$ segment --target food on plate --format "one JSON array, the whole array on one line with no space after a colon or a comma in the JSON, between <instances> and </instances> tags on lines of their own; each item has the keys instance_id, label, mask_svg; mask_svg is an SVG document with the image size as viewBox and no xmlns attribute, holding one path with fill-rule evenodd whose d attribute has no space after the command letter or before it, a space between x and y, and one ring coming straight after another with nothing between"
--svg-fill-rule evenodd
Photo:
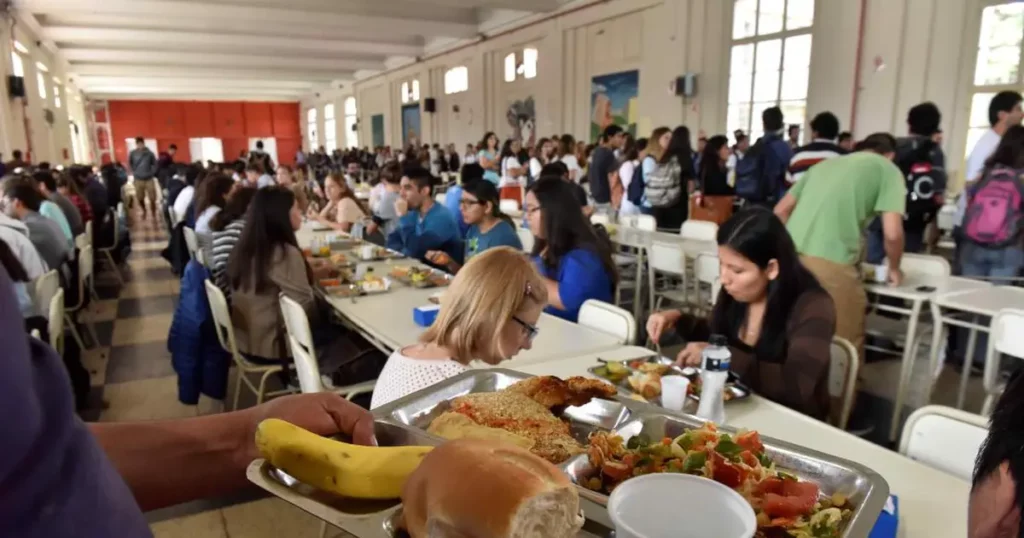
<instances>
[{"instance_id":1,"label":"food on plate","mask_svg":"<svg viewBox=\"0 0 1024 538\"><path fill-rule=\"evenodd\" d=\"M632 372L623 362L610 361L594 370L595 374L608 380L616 384L620 383L630 376Z\"/></svg>"},{"instance_id":2,"label":"food on plate","mask_svg":"<svg viewBox=\"0 0 1024 538\"><path fill-rule=\"evenodd\" d=\"M387 283L383 278L372 275L366 275L360 283L360 287L367 292L376 292L385 291L387 288Z\"/></svg>"},{"instance_id":3,"label":"food on plate","mask_svg":"<svg viewBox=\"0 0 1024 538\"><path fill-rule=\"evenodd\" d=\"M702 391L702 379L700 375L693 376L689 376L690 380L691 380L690 391L695 397L700 398ZM735 398L734 392L730 388L728 383L723 391L723 397L724 401L729 401Z\"/></svg>"},{"instance_id":4,"label":"food on plate","mask_svg":"<svg viewBox=\"0 0 1024 538\"><path fill-rule=\"evenodd\" d=\"M660 397L661 393L661 382L662 374L653 373L636 373L630 376L627 381L629 385L633 390L644 398L648 400Z\"/></svg>"},{"instance_id":5,"label":"food on plate","mask_svg":"<svg viewBox=\"0 0 1024 538\"><path fill-rule=\"evenodd\" d=\"M425 282L431 271L416 267L411 267L408 272L408 276L411 282L416 283Z\"/></svg>"},{"instance_id":6,"label":"food on plate","mask_svg":"<svg viewBox=\"0 0 1024 538\"><path fill-rule=\"evenodd\" d=\"M645 360L635 360L630 363L630 367L644 373L655 373L659 375L665 375L671 371L673 367L671 364L667 364Z\"/></svg>"},{"instance_id":7,"label":"food on plate","mask_svg":"<svg viewBox=\"0 0 1024 538\"><path fill-rule=\"evenodd\" d=\"M434 434L447 439L476 439L496 441L514 445L529 450L536 444L532 439L498 428L480 425L467 416L459 413L445 413L430 423L429 431Z\"/></svg>"},{"instance_id":8,"label":"food on plate","mask_svg":"<svg viewBox=\"0 0 1024 538\"><path fill-rule=\"evenodd\" d=\"M676 472L704 476L732 488L742 495L754 508L758 524L758 537L791 536L795 538L839 538L841 525L850 518L851 512L847 499L841 493L822 499L817 484L799 480L794 476L778 469L767 455L758 433L751 431L741 432L734 438L728 434L719 432L713 423L706 423L703 427L686 431L678 437L652 440L642 434L631 438L626 443L619 435L599 431L591 435L587 459L601 472L580 484L589 489L607 494L624 481L634 476L664 472Z\"/></svg>"},{"instance_id":9,"label":"food on plate","mask_svg":"<svg viewBox=\"0 0 1024 538\"><path fill-rule=\"evenodd\" d=\"M399 525L413 538L444 536L484 536L492 538L567 538L576 536L584 524L578 492L566 475L549 463L521 448L491 441L465 439L447 443L432 451L408 480L402 492L402 520Z\"/></svg>"},{"instance_id":10,"label":"food on plate","mask_svg":"<svg viewBox=\"0 0 1024 538\"><path fill-rule=\"evenodd\" d=\"M338 265L345 265L349 262L347 256L343 253L335 253L330 256L330 260L333 264Z\"/></svg>"},{"instance_id":11,"label":"food on plate","mask_svg":"<svg viewBox=\"0 0 1024 538\"><path fill-rule=\"evenodd\" d=\"M408 446L404 447L370 447L353 445L326 438L279 419L268 419L261 422L256 430L255 443L260 453L273 465L302 482L322 490L344 496L361 499L394 499L400 497L402 487L408 478L433 447Z\"/></svg>"},{"instance_id":12,"label":"food on plate","mask_svg":"<svg viewBox=\"0 0 1024 538\"><path fill-rule=\"evenodd\" d=\"M329 278L325 279L321 279L319 282L320 285L325 288L341 286L341 279L335 278Z\"/></svg>"},{"instance_id":13,"label":"food on plate","mask_svg":"<svg viewBox=\"0 0 1024 538\"><path fill-rule=\"evenodd\" d=\"M614 387L602 381L577 377L564 380L550 376L528 378L498 392L469 394L452 400L450 410L431 422L426 431L449 439L461 437L461 430L445 428L453 419L446 415L461 414L481 426L500 429L533 441L531 452L553 463L561 463L573 456L583 453L585 449L571 434L569 424L555 416L550 408L585 404L595 397L611 398L616 392Z\"/></svg>"}]
</instances>

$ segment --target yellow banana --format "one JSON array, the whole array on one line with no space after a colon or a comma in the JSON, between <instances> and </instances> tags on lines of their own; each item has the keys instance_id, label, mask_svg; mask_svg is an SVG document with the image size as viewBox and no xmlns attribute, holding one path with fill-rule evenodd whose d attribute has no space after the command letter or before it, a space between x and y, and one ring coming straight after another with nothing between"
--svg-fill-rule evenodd
<instances>
[{"instance_id":1,"label":"yellow banana","mask_svg":"<svg viewBox=\"0 0 1024 538\"><path fill-rule=\"evenodd\" d=\"M325 491L348 497L363 499L394 499L400 497L402 488L406 480L433 447L368 447L349 444L323 437L279 419L268 419L261 422L256 431L255 442L260 453L272 464L300 481Z\"/></svg>"}]
</instances>

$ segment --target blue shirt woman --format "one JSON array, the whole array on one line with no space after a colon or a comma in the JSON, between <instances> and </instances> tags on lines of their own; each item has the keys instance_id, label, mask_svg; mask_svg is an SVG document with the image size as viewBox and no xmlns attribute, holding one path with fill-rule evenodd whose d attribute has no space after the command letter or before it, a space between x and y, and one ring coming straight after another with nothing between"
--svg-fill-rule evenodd
<instances>
[{"instance_id":1,"label":"blue shirt woman","mask_svg":"<svg viewBox=\"0 0 1024 538\"><path fill-rule=\"evenodd\" d=\"M495 225L485 232L480 232L480 225L472 225L467 232L465 243L465 262L469 261L472 257L488 249L500 246L508 246L522 251L522 244L512 224L504 220L500 220Z\"/></svg>"},{"instance_id":2,"label":"blue shirt woman","mask_svg":"<svg viewBox=\"0 0 1024 538\"><path fill-rule=\"evenodd\" d=\"M559 296L565 309L559 309L552 305L545 308L544 312L576 323L581 305L588 299L595 299L610 303L613 303L613 282L603 266L600 256L591 250L580 248L570 251L560 259L556 267L547 268L539 256L535 258L535 263L541 275L557 283Z\"/></svg>"}]
</instances>

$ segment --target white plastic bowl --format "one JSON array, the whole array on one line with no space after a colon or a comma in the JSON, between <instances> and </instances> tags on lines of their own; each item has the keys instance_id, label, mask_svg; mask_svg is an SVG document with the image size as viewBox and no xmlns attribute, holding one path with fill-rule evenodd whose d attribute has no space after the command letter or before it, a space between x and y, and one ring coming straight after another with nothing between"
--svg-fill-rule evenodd
<instances>
[{"instance_id":1,"label":"white plastic bowl","mask_svg":"<svg viewBox=\"0 0 1024 538\"><path fill-rule=\"evenodd\" d=\"M646 475L626 480L613 491L608 503L608 511L615 528L617 538L751 538L756 530L756 521L753 509L741 495L720 483L698 476L671 473Z\"/></svg>"}]
</instances>

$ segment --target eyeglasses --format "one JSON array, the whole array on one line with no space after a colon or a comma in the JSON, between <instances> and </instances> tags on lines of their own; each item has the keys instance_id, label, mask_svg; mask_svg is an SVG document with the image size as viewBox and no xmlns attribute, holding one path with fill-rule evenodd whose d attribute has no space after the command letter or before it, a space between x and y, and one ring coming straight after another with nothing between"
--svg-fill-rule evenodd
<instances>
[{"instance_id":1,"label":"eyeglasses","mask_svg":"<svg viewBox=\"0 0 1024 538\"><path fill-rule=\"evenodd\" d=\"M532 343L541 330L537 327L526 322L522 320L517 316L512 316L512 320L513 320L522 326L527 332L528 340Z\"/></svg>"},{"instance_id":2,"label":"eyeglasses","mask_svg":"<svg viewBox=\"0 0 1024 538\"><path fill-rule=\"evenodd\" d=\"M526 210L526 214L531 215L541 210L541 209L540 205L535 207L527 207Z\"/></svg>"},{"instance_id":3,"label":"eyeglasses","mask_svg":"<svg viewBox=\"0 0 1024 538\"><path fill-rule=\"evenodd\" d=\"M479 201L474 200L460 199L459 204L460 207L468 207L474 205L481 205L484 203Z\"/></svg>"}]
</instances>

